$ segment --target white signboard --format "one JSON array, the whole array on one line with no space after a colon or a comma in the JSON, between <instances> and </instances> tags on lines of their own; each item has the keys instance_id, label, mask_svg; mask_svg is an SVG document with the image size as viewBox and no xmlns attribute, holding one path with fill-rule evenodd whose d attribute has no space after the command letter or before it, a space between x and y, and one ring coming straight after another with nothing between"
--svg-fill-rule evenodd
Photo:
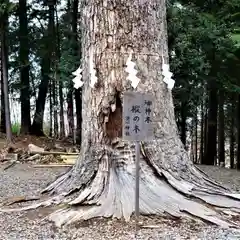
<instances>
[{"instance_id":1,"label":"white signboard","mask_svg":"<svg viewBox=\"0 0 240 240\"><path fill-rule=\"evenodd\" d=\"M150 140L153 136L153 126L152 122L153 104L153 98L150 94L146 94L135 92L125 92L123 100L123 130L122 128L123 134L123 139L130 141L141 141Z\"/></svg>"}]
</instances>

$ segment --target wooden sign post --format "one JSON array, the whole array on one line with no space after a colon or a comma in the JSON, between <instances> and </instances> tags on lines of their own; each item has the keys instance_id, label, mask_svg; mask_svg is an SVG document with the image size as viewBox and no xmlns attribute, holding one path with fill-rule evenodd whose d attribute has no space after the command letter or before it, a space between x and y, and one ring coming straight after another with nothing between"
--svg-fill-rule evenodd
<instances>
[{"instance_id":1,"label":"wooden sign post","mask_svg":"<svg viewBox=\"0 0 240 240\"><path fill-rule=\"evenodd\" d=\"M149 140L153 138L152 110L153 104L153 99L152 95L135 92L125 92L123 99L123 125L122 134L124 140L132 141L136 142L135 147L136 178L135 201L136 226L138 229L140 212L139 209L139 181L140 173L139 175L140 165L140 141L144 141Z\"/></svg>"}]
</instances>

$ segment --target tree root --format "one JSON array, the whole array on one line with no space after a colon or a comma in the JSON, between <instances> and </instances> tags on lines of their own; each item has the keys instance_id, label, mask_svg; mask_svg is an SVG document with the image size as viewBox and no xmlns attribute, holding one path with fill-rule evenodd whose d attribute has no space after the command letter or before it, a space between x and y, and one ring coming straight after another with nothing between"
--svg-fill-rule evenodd
<instances>
[{"instance_id":1,"label":"tree root","mask_svg":"<svg viewBox=\"0 0 240 240\"><path fill-rule=\"evenodd\" d=\"M118 146L113 149L104 147L94 148L81 156L83 160L79 160L77 164L69 171L61 176L44 190L45 193L50 193L53 195L46 201L20 209L0 209L6 212L33 209L42 206L48 206L52 204L65 204L62 208L49 216L49 219L59 226L81 220L85 220L96 217L104 217L123 218L128 222L134 212L135 177L134 150L134 146L121 142ZM200 219L220 226L225 228L232 227L237 228L237 223L231 221L231 217L240 213L240 194L234 193L213 181L209 179L190 162L185 152L175 154L171 153L172 161L166 159L171 152L176 150L174 147L155 152L154 147L164 146L158 141L153 142L141 145L142 156L140 162L140 213L143 215L151 215L151 214L163 216L170 215L176 218L187 218ZM171 141L167 143L171 145ZM153 146L158 142L157 146Z\"/></svg>"}]
</instances>

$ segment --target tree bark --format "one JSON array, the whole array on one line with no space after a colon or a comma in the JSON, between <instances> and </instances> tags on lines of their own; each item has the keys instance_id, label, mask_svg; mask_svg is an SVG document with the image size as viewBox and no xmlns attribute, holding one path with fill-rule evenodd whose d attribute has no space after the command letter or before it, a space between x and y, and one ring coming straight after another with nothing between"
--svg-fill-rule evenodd
<instances>
[{"instance_id":1,"label":"tree bark","mask_svg":"<svg viewBox=\"0 0 240 240\"><path fill-rule=\"evenodd\" d=\"M49 83L49 89L48 87L49 95L49 105L50 103L49 112L49 122L50 120L49 129L49 136L52 137L53 135L53 104L52 89L52 81L50 78Z\"/></svg>"},{"instance_id":2,"label":"tree bark","mask_svg":"<svg viewBox=\"0 0 240 240\"><path fill-rule=\"evenodd\" d=\"M58 120L58 88L59 84L58 77L58 63L59 59L58 44L58 40L56 37L57 32L56 29L55 22L54 20L53 25L52 39L53 49L53 57L51 60L52 66L54 70L53 85L53 100L54 126L54 138L58 138L59 133ZM54 4L54 17L55 15L56 10Z\"/></svg>"},{"instance_id":3,"label":"tree bark","mask_svg":"<svg viewBox=\"0 0 240 240\"><path fill-rule=\"evenodd\" d=\"M55 8L56 14L56 30L57 42L56 46L57 64L57 75L59 86L59 94L60 112L59 116L60 122L60 130L59 134L60 139L66 138L65 137L65 129L64 112L64 105L63 88L63 82L61 78L60 80L59 71L59 63L61 55L60 45L60 41L59 24L57 11Z\"/></svg>"},{"instance_id":4,"label":"tree bark","mask_svg":"<svg viewBox=\"0 0 240 240\"><path fill-rule=\"evenodd\" d=\"M208 111L207 131L207 141L206 145L205 154L203 161L203 164L210 165L214 165L216 160L217 154L217 112L218 108L217 89L217 84L215 79L211 79L210 81L209 79L209 92Z\"/></svg>"},{"instance_id":5,"label":"tree bark","mask_svg":"<svg viewBox=\"0 0 240 240\"><path fill-rule=\"evenodd\" d=\"M135 167L135 158L134 143L122 140L122 99L124 91L133 90L127 78L125 66L130 50L132 50L141 80L136 90L142 93L151 93L154 97L153 118L154 132L154 140L141 142L140 169L140 214L157 214L163 216L168 216L192 218L197 217L226 227L235 224L227 222L227 217L221 209L230 208L227 214L235 209L239 210L239 196L233 194L222 186L212 181L192 164L178 135L175 119L171 92L166 85L161 74L162 54L168 62L166 18L165 1L154 0L144 1L133 0L129 1L111 0L113 1L86 1L84 7L84 29L82 42L83 50L83 79L84 83L82 95L82 140L80 157L75 166L47 187L44 191L54 194L50 199L37 205L38 206L64 202L65 208L53 213L50 217L58 226L80 220L95 217L114 217L129 220L134 211ZM97 71L98 82L93 89L89 87L90 78L88 62L91 48L94 48L94 64Z\"/></svg>"},{"instance_id":6,"label":"tree bark","mask_svg":"<svg viewBox=\"0 0 240 240\"><path fill-rule=\"evenodd\" d=\"M238 96L237 114L237 121L238 119L237 124L237 161L236 165L237 169L240 169L240 93Z\"/></svg>"},{"instance_id":7,"label":"tree bark","mask_svg":"<svg viewBox=\"0 0 240 240\"><path fill-rule=\"evenodd\" d=\"M81 137L82 120L82 104L81 89L75 89L75 96L76 112L76 121L77 119L76 124L77 122L76 131L76 144L80 145L82 140Z\"/></svg>"},{"instance_id":8,"label":"tree bark","mask_svg":"<svg viewBox=\"0 0 240 240\"><path fill-rule=\"evenodd\" d=\"M66 138L65 137L65 128L64 113L64 105L63 90L63 84L61 78L59 81L59 95L60 111L60 117L59 115L60 121L60 131L59 135L60 139Z\"/></svg>"},{"instance_id":9,"label":"tree bark","mask_svg":"<svg viewBox=\"0 0 240 240\"><path fill-rule=\"evenodd\" d=\"M195 120L194 118L195 122L194 120L195 125L194 130L195 128L195 163L199 162L198 161L198 110L196 106Z\"/></svg>"},{"instance_id":10,"label":"tree bark","mask_svg":"<svg viewBox=\"0 0 240 240\"><path fill-rule=\"evenodd\" d=\"M236 107L235 95L234 93L231 99L231 113L230 130L230 161L230 168L232 169L234 168L235 160L235 138L234 129L236 122L235 124L236 109L235 111Z\"/></svg>"},{"instance_id":11,"label":"tree bark","mask_svg":"<svg viewBox=\"0 0 240 240\"><path fill-rule=\"evenodd\" d=\"M202 101L201 104L201 140L200 151L199 164L202 164L202 162L204 155L204 114L205 116L204 111L204 101Z\"/></svg>"},{"instance_id":12,"label":"tree bark","mask_svg":"<svg viewBox=\"0 0 240 240\"><path fill-rule=\"evenodd\" d=\"M38 97L36 103L36 108L34 117L33 122L31 128L31 134L38 136L42 136L44 135L43 128L43 122L45 106L48 89L50 76L51 58L52 60L53 47L51 43L52 39L52 35L54 31L54 5L49 5L49 16L48 29L45 36L44 37L47 51L44 54L41 64L41 74L42 78L39 86L39 90Z\"/></svg>"},{"instance_id":13,"label":"tree bark","mask_svg":"<svg viewBox=\"0 0 240 240\"><path fill-rule=\"evenodd\" d=\"M56 80L57 76L55 72L55 76L53 78L52 92L53 102L53 110L54 126L54 138L58 138L58 109L57 92L58 92L57 89L57 78ZM56 69L55 70L56 72Z\"/></svg>"},{"instance_id":14,"label":"tree bark","mask_svg":"<svg viewBox=\"0 0 240 240\"><path fill-rule=\"evenodd\" d=\"M4 111L5 119L6 132L7 144L13 143L12 142L12 135L11 122L10 113L9 98L8 79L8 46L7 42L8 24L8 13L4 13L0 18L0 22L1 50L1 59L2 71L2 75L4 102L4 107L5 113Z\"/></svg>"},{"instance_id":15,"label":"tree bark","mask_svg":"<svg viewBox=\"0 0 240 240\"><path fill-rule=\"evenodd\" d=\"M6 133L6 126L5 111L4 93L3 75L3 69L2 58L1 61L1 124L0 129L1 133Z\"/></svg>"},{"instance_id":16,"label":"tree bark","mask_svg":"<svg viewBox=\"0 0 240 240\"><path fill-rule=\"evenodd\" d=\"M21 109L21 133L24 134L28 134L30 131L31 124L30 111L30 86L29 73L30 69L29 58L29 53L28 32L28 28L27 9L27 5L26 0L20 0L19 3L19 24L20 30L19 28L20 49L19 53L20 65L20 73L21 89L20 93Z\"/></svg>"},{"instance_id":17,"label":"tree bark","mask_svg":"<svg viewBox=\"0 0 240 240\"><path fill-rule=\"evenodd\" d=\"M79 60L82 56L81 51L81 48L79 48L78 33L77 22L78 24L78 10L79 0L74 0L72 4L72 24L73 40L72 38L73 44L74 55L77 59L79 56ZM76 115L76 139L76 143L80 145L81 143L81 137L82 117L82 106L81 89L75 89L74 92L75 97ZM77 69L79 65L79 62L76 66Z\"/></svg>"},{"instance_id":18,"label":"tree bark","mask_svg":"<svg viewBox=\"0 0 240 240\"><path fill-rule=\"evenodd\" d=\"M70 82L68 91L67 96L67 114L69 130L68 137L73 137L74 135L74 122L73 105L73 84L71 83Z\"/></svg>"},{"instance_id":19,"label":"tree bark","mask_svg":"<svg viewBox=\"0 0 240 240\"><path fill-rule=\"evenodd\" d=\"M221 166L225 166L225 132L224 115L224 94L223 90L220 90L219 93L219 107L218 120L219 118L218 125L218 155L219 165Z\"/></svg>"},{"instance_id":20,"label":"tree bark","mask_svg":"<svg viewBox=\"0 0 240 240\"><path fill-rule=\"evenodd\" d=\"M187 128L187 124L186 120L187 122L186 109L186 104L182 104L181 106L180 113L181 111L180 126L180 136L181 140L184 145L185 147L186 145L186 138Z\"/></svg>"},{"instance_id":21,"label":"tree bark","mask_svg":"<svg viewBox=\"0 0 240 240\"><path fill-rule=\"evenodd\" d=\"M73 138L74 138L74 121L73 98L73 93L74 91L73 87L73 83L71 80L68 85L67 100L67 114L69 130L68 137ZM68 23L70 28L71 26L72 21L71 21L73 13L72 5L70 0L68 0L67 3L67 7ZM69 41L72 41L72 37L68 32L67 34ZM77 11L76 9L75 11ZM77 67L79 67L78 65Z\"/></svg>"}]
</instances>

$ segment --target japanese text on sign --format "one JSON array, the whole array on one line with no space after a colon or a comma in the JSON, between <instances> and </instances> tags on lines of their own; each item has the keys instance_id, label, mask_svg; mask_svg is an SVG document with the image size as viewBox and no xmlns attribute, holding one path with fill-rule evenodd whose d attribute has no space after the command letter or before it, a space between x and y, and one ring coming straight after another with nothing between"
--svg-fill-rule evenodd
<instances>
[{"instance_id":1,"label":"japanese text on sign","mask_svg":"<svg viewBox=\"0 0 240 240\"><path fill-rule=\"evenodd\" d=\"M147 140L153 136L152 115L153 99L152 95L133 92L124 92L123 109L123 136L124 140L136 141L140 141Z\"/></svg>"}]
</instances>

